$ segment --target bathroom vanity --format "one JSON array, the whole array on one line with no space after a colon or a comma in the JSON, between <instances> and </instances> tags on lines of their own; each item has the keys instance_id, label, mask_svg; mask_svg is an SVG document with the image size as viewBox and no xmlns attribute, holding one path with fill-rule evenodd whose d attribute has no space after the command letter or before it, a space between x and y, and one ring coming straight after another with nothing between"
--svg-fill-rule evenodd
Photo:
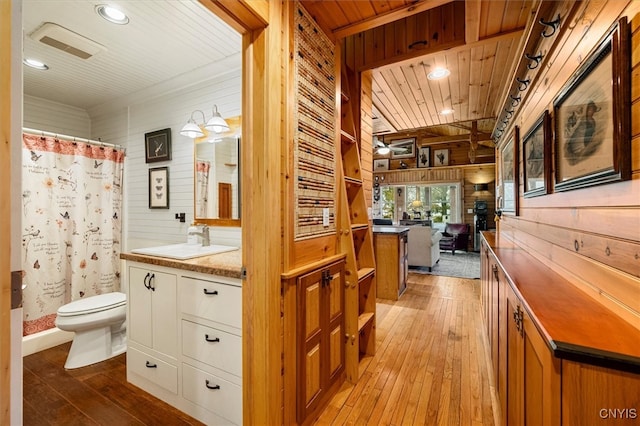
<instances>
[{"instance_id":1,"label":"bathroom vanity","mask_svg":"<svg viewBox=\"0 0 640 426\"><path fill-rule=\"evenodd\" d=\"M123 271L128 296L127 313L127 380L164 401L207 424L242 424L242 316L241 259L240 250L214 255L181 260L130 253L120 254L126 262Z\"/></svg>"}]
</instances>

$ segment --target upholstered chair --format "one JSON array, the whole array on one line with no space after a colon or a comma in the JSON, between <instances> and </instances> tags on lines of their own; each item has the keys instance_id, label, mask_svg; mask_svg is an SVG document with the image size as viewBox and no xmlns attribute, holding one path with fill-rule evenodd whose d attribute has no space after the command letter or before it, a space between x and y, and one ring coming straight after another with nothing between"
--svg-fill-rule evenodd
<instances>
[{"instance_id":1,"label":"upholstered chair","mask_svg":"<svg viewBox=\"0 0 640 426\"><path fill-rule=\"evenodd\" d=\"M442 236L441 232L434 230L428 226L415 225L409 227L408 240L408 266L417 266L428 267L430 272L440 258L439 242Z\"/></svg>"},{"instance_id":2,"label":"upholstered chair","mask_svg":"<svg viewBox=\"0 0 640 426\"><path fill-rule=\"evenodd\" d=\"M459 223L447 223L441 239L439 243L439 248L446 251L451 250L454 256L456 250L461 250L468 251L468 247L470 228L469 224Z\"/></svg>"}]
</instances>

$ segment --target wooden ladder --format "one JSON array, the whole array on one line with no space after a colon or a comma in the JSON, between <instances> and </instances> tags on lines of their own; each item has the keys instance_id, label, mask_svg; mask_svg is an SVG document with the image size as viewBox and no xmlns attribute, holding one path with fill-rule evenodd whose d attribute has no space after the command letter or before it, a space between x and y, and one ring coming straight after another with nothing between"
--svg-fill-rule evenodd
<instances>
[{"instance_id":1,"label":"wooden ladder","mask_svg":"<svg viewBox=\"0 0 640 426\"><path fill-rule=\"evenodd\" d=\"M345 331L346 335L345 366L347 380L352 383L356 383L360 376L360 361L366 356L372 356L375 352L376 294L376 285L375 262L372 232L368 216L361 172L359 133L354 118L355 112L359 106L359 97L350 92L350 87L354 87L355 74L343 68L340 81L341 95L341 136L339 170L339 243L341 251L346 254L345 289Z\"/></svg>"}]
</instances>

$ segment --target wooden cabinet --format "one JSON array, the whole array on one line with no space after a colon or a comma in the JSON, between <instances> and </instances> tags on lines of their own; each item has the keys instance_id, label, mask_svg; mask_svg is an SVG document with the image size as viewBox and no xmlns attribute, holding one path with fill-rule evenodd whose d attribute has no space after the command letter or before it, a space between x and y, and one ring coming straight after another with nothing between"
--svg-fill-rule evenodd
<instances>
[{"instance_id":1,"label":"wooden cabinet","mask_svg":"<svg viewBox=\"0 0 640 426\"><path fill-rule=\"evenodd\" d=\"M364 357L375 353L376 273L376 269L371 228L368 216L363 182L358 135L360 126L354 120L359 117L359 94L350 91L350 87L355 88L356 73L345 69L341 74L339 89L341 90L341 123L340 166L338 171L340 176L339 201L339 243L341 252L346 253L345 288L345 330L347 337L345 352L346 379L353 383L358 382L360 371L360 361Z\"/></svg>"},{"instance_id":2,"label":"wooden cabinet","mask_svg":"<svg viewBox=\"0 0 640 426\"><path fill-rule=\"evenodd\" d=\"M408 230L395 230L390 227L374 227L374 250L376 259L377 281L377 297L385 299L398 300L399 296L406 290L408 269L408 253L407 249L408 237Z\"/></svg>"},{"instance_id":3,"label":"wooden cabinet","mask_svg":"<svg viewBox=\"0 0 640 426\"><path fill-rule=\"evenodd\" d=\"M343 378L345 355L344 334L344 262L339 262L306 274L298 278L298 309L297 318L298 328L297 335L298 359L297 382L297 421L302 424L309 414L314 411L325 398L327 392L335 382Z\"/></svg>"}]
</instances>

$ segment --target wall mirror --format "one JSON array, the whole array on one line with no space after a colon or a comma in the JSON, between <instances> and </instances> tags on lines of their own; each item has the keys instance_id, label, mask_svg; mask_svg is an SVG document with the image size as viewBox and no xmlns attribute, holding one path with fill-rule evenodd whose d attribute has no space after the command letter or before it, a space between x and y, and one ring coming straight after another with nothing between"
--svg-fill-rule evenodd
<instances>
[{"instance_id":1,"label":"wall mirror","mask_svg":"<svg viewBox=\"0 0 640 426\"><path fill-rule=\"evenodd\" d=\"M241 120L239 116L231 118L225 118L231 129L227 132L218 134L204 130L205 135L194 140L194 217L196 222L217 226L230 226L237 227L241 226L241 207L240 160Z\"/></svg>"}]
</instances>

